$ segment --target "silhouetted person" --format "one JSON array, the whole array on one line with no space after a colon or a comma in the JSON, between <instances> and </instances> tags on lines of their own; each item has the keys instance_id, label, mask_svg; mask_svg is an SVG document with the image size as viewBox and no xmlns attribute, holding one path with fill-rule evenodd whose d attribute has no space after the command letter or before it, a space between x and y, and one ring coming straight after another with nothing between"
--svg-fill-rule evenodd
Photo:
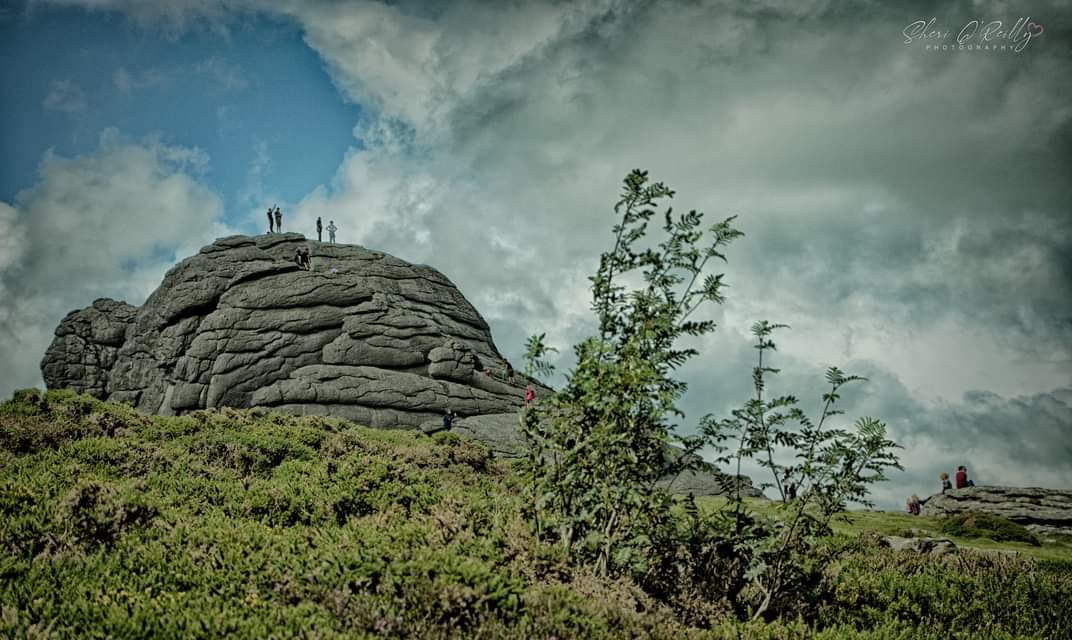
<instances>
[{"instance_id":1,"label":"silhouetted person","mask_svg":"<svg viewBox=\"0 0 1072 640\"><path fill-rule=\"evenodd\" d=\"M274 214L276 231L282 233L282 216L281 211L277 205L275 208Z\"/></svg>"},{"instance_id":2,"label":"silhouetted person","mask_svg":"<svg viewBox=\"0 0 1072 640\"><path fill-rule=\"evenodd\" d=\"M303 268L303 256L300 248L295 250L294 260L297 265L301 268Z\"/></svg>"},{"instance_id":3,"label":"silhouetted person","mask_svg":"<svg viewBox=\"0 0 1072 640\"><path fill-rule=\"evenodd\" d=\"M329 235L329 242L334 245L336 241L336 235L337 228L333 221L329 221L329 224L327 228Z\"/></svg>"},{"instance_id":4,"label":"silhouetted person","mask_svg":"<svg viewBox=\"0 0 1072 640\"><path fill-rule=\"evenodd\" d=\"M311 258L309 249L306 247L301 250L305 270L311 270Z\"/></svg>"},{"instance_id":5,"label":"silhouetted person","mask_svg":"<svg viewBox=\"0 0 1072 640\"><path fill-rule=\"evenodd\" d=\"M322 224L321 217L318 217L316 223L316 227L318 238L318 242L322 242L322 231L323 227Z\"/></svg>"},{"instance_id":6,"label":"silhouetted person","mask_svg":"<svg viewBox=\"0 0 1072 640\"><path fill-rule=\"evenodd\" d=\"M269 229L268 233L270 234L274 232L274 227L273 208L269 207L266 213L268 218L269 225Z\"/></svg>"},{"instance_id":7,"label":"silhouetted person","mask_svg":"<svg viewBox=\"0 0 1072 640\"><path fill-rule=\"evenodd\" d=\"M512 381L514 374L514 370L512 366L509 362L506 362L505 373L507 381Z\"/></svg>"}]
</instances>

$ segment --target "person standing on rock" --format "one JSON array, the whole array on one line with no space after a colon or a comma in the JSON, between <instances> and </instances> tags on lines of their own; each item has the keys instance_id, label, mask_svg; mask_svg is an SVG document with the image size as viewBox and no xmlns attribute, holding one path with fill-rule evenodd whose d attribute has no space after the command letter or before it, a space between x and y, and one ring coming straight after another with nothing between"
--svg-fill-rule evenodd
<instances>
[{"instance_id":1,"label":"person standing on rock","mask_svg":"<svg viewBox=\"0 0 1072 640\"><path fill-rule=\"evenodd\" d=\"M270 234L274 232L273 208L269 207L267 211L267 215L269 224L269 228L268 233Z\"/></svg>"},{"instance_id":2,"label":"person standing on rock","mask_svg":"<svg viewBox=\"0 0 1072 640\"><path fill-rule=\"evenodd\" d=\"M336 235L337 228L333 220L329 222L327 229L329 234L329 242L334 245L336 241Z\"/></svg>"},{"instance_id":3,"label":"person standing on rock","mask_svg":"<svg viewBox=\"0 0 1072 640\"><path fill-rule=\"evenodd\" d=\"M322 231L323 227L321 217L318 217L316 223L316 227L318 238L318 242L322 242Z\"/></svg>"},{"instance_id":4,"label":"person standing on rock","mask_svg":"<svg viewBox=\"0 0 1072 640\"><path fill-rule=\"evenodd\" d=\"M282 234L282 216L281 211L277 205L275 208L274 214L276 231Z\"/></svg>"}]
</instances>

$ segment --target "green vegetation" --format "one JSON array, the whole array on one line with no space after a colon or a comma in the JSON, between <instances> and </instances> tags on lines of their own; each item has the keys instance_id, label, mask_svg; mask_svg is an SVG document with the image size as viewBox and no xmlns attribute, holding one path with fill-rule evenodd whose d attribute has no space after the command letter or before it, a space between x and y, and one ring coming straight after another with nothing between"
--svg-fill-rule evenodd
<instances>
[{"instance_id":1,"label":"green vegetation","mask_svg":"<svg viewBox=\"0 0 1072 640\"><path fill-rule=\"evenodd\" d=\"M751 374L755 395L727 419L703 416L697 437L678 437L667 418L684 416L676 405L687 385L672 376L699 350L679 343L714 332L715 322L693 314L707 306L723 302L724 275L705 272L708 263L726 260L723 248L744 234L732 227L732 217L704 229L703 214L694 210L675 216L669 207L663 215L661 242L644 244L659 201L672 198L675 193L661 182L650 183L645 171L635 170L626 177L616 211L613 249L602 254L592 281L592 305L600 332L573 347L578 360L560 392L524 410L521 423L531 450L523 473L531 507L526 513L538 540L559 544L570 563L605 576L630 576L658 599L672 603L684 620L707 617L709 608L730 610L738 619L767 620L801 613L818 576L824 553L816 547L817 538L830 533L829 521L851 501L867 504L868 485L885 479L885 470L900 467L882 421L868 417L857 420L852 431L835 427L832 419L843 412L834 407L844 386L863 379L830 367L826 377L831 389L822 396L822 412L814 422L799 408L795 396L766 396L766 378L779 372L763 359L775 346L770 334L786 326L760 321L752 327L759 359ZM757 519L745 507L739 484L730 488L730 506L712 515L703 513L689 498L682 523L671 514L673 499L657 482L690 467L700 458L692 454L707 446L719 453L716 462L740 475L743 460L753 459L772 473L776 486L798 496L777 522ZM543 335L530 337L526 353L528 371L548 370L539 359L545 351ZM677 441L686 454L668 457L667 444Z\"/></svg>"},{"instance_id":2,"label":"green vegetation","mask_svg":"<svg viewBox=\"0 0 1072 640\"><path fill-rule=\"evenodd\" d=\"M944 518L939 529L945 534L965 538L985 538L998 542L1011 541L1027 543L1036 546L1041 546L1040 540L1023 526L996 515L981 513L966 513Z\"/></svg>"},{"instance_id":3,"label":"green vegetation","mask_svg":"<svg viewBox=\"0 0 1072 640\"><path fill-rule=\"evenodd\" d=\"M966 553L935 561L880 550L865 538L833 537L824 542L826 557L800 615L772 622L739 622L697 594L691 621L680 617L681 606L656 599L628 577L603 577L568 563L561 546L536 540L522 516L521 476L477 446L446 433L433 437L366 429L337 420L229 410L169 418L142 416L125 407L69 393L27 391L0 406L0 637L232 637L719 638L853 638L1060 637L1072 629L1072 563ZM686 526L684 509L675 509L679 524Z\"/></svg>"}]
</instances>

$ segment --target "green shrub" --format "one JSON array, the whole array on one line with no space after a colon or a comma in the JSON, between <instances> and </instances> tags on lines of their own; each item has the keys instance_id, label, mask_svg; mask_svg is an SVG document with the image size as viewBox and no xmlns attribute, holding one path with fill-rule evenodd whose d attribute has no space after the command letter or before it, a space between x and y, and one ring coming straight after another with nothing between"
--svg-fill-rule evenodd
<instances>
[{"instance_id":1,"label":"green shrub","mask_svg":"<svg viewBox=\"0 0 1072 640\"><path fill-rule=\"evenodd\" d=\"M662 548L680 586L663 602L628 575L611 578L571 565L562 546L538 542L522 515L524 478L491 458L486 449L448 434L437 437L365 429L343 422L226 410L193 417L128 417L129 408L63 394L44 394L50 414L91 425L98 415L120 415L124 421L111 438L95 429L56 446L13 454L0 469L0 637L22 637L453 638L866 639L1069 638L1072 564L961 554L945 560L891 553L859 541L837 538L818 543L820 561L807 565L804 602L774 621L739 622L726 615L729 603L710 597L733 571L720 569L735 557L703 528L718 525L677 507L652 546ZM218 444L271 462L247 467L218 456ZM13 419L31 421L41 416L29 411Z\"/></svg>"},{"instance_id":2,"label":"green shrub","mask_svg":"<svg viewBox=\"0 0 1072 640\"><path fill-rule=\"evenodd\" d=\"M82 481L63 496L56 509L56 518L61 534L74 543L87 548L110 544L124 531L145 525L156 515L157 510L146 502L138 493L137 486L133 490L121 491L113 485L92 481Z\"/></svg>"},{"instance_id":3,"label":"green shrub","mask_svg":"<svg viewBox=\"0 0 1072 640\"><path fill-rule=\"evenodd\" d=\"M1039 538L1023 526L997 515L982 513L967 512L943 518L939 524L940 531L946 535L967 538L986 538L999 542L1023 542L1036 546L1041 546Z\"/></svg>"}]
</instances>

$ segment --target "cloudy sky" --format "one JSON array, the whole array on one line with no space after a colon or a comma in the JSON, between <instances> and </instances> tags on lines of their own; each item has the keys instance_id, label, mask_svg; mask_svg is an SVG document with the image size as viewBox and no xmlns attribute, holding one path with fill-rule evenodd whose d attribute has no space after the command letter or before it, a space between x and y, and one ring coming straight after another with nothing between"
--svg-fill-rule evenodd
<instances>
[{"instance_id":1,"label":"cloudy sky","mask_svg":"<svg viewBox=\"0 0 1072 640\"><path fill-rule=\"evenodd\" d=\"M778 339L776 392L795 393L816 411L825 367L835 365L871 379L844 394L848 417L871 414L888 422L906 470L875 491L884 507L938 489L937 473L966 463L978 483L1072 488L1072 82L1070 2L841 3L816 1L352 2L321 0L8 0L0 7L0 393L41 384L38 362L63 314L104 295L140 304L170 266L220 235L263 233L263 209L276 202L284 210L286 228L311 233L316 216L337 222L341 239L433 265L450 277L488 320L499 348L517 364L526 335L546 331L568 369L570 345L593 330L586 279L611 240L612 207L627 171L641 167L676 190L675 207L704 211L711 222L734 214L746 235L728 251L729 302L710 313L721 325L686 369L685 429L705 411L723 415L748 397L753 354L747 328L760 318L792 325Z\"/></svg>"}]
</instances>

